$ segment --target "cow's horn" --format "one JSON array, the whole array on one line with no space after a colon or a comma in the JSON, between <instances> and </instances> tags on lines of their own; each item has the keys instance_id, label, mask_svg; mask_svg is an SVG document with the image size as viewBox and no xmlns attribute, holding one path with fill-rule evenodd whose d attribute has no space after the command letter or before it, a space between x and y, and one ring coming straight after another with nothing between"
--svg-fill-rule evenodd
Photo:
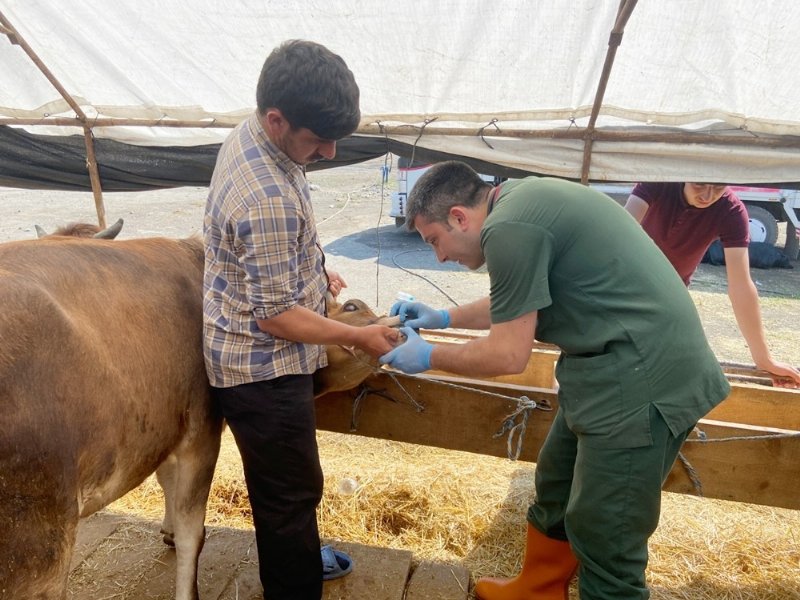
<instances>
[{"instance_id":1,"label":"cow's horn","mask_svg":"<svg viewBox=\"0 0 800 600\"><path fill-rule=\"evenodd\" d=\"M121 217L117 222L105 229L91 236L96 239L114 239L120 232L124 222Z\"/></svg>"},{"instance_id":2,"label":"cow's horn","mask_svg":"<svg viewBox=\"0 0 800 600\"><path fill-rule=\"evenodd\" d=\"M37 234L37 238L42 238L48 236L47 232L38 225L35 225L35 230Z\"/></svg>"}]
</instances>

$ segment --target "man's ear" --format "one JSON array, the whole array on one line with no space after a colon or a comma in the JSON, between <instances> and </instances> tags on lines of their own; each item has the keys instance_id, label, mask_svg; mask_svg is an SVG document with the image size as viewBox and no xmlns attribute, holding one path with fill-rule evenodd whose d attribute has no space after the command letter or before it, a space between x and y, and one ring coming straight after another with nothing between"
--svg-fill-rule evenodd
<instances>
[{"instance_id":1,"label":"man's ear","mask_svg":"<svg viewBox=\"0 0 800 600\"><path fill-rule=\"evenodd\" d=\"M454 220L458 228L463 231L466 230L469 223L469 216L464 208L464 207L456 205L450 208L449 212L449 216Z\"/></svg>"},{"instance_id":2,"label":"man's ear","mask_svg":"<svg viewBox=\"0 0 800 600\"><path fill-rule=\"evenodd\" d=\"M286 126L290 125L278 108L269 108L261 117L261 121L263 126L273 140L276 134L280 134Z\"/></svg>"}]
</instances>

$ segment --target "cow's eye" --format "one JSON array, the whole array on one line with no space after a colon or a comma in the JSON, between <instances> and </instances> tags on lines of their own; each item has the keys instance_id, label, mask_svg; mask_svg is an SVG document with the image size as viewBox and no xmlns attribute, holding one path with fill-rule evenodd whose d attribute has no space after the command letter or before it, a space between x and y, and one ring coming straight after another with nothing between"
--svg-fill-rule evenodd
<instances>
[{"instance_id":1,"label":"cow's eye","mask_svg":"<svg viewBox=\"0 0 800 600\"><path fill-rule=\"evenodd\" d=\"M344 312L354 312L358 310L358 308L356 304L352 302L348 301L343 305L342 310Z\"/></svg>"}]
</instances>

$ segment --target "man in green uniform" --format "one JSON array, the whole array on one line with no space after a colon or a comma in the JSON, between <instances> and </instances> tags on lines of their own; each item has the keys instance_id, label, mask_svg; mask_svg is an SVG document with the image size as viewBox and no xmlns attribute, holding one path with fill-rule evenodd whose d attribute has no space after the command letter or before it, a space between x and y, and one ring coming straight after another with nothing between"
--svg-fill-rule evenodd
<instances>
[{"instance_id":1,"label":"man in green uniform","mask_svg":"<svg viewBox=\"0 0 800 600\"><path fill-rule=\"evenodd\" d=\"M648 539L658 524L661 488L682 444L697 421L729 393L729 386L705 337L696 309L681 279L654 243L614 200L584 186L555 179L531 177L492 188L464 163L452 161L435 165L417 182L407 204L407 223L431 245L440 261L456 261L474 270L486 263L491 285L489 298L447 310L437 310L416 302L398 302L391 310L403 320L408 341L380 358L382 362L408 373L433 368L466 375L497 375L523 372L535 339L558 345L563 351L556 368L560 407L537 461L536 499L528 511L526 556L521 573L514 579L480 579L475 590L481 600L563 600L573 574L579 569L581 600L648 599L645 577ZM447 328L489 329L488 335L461 345L428 344L413 331L419 328Z\"/></svg>"}]
</instances>

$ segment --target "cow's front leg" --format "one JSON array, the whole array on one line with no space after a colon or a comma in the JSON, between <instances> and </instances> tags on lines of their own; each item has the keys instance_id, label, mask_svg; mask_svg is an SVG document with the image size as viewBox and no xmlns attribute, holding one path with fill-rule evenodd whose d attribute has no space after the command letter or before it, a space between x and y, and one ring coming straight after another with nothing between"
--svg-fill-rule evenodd
<instances>
[{"instance_id":1,"label":"cow's front leg","mask_svg":"<svg viewBox=\"0 0 800 600\"><path fill-rule=\"evenodd\" d=\"M194 600L198 599L197 576L199 557L205 538L205 530L204 526L206 507L220 445L221 431L221 421L209 420L201 425L202 431L195 432L191 440L186 441L176 453L175 479L172 520L177 563L176 582L176 600Z\"/></svg>"}]
</instances>

